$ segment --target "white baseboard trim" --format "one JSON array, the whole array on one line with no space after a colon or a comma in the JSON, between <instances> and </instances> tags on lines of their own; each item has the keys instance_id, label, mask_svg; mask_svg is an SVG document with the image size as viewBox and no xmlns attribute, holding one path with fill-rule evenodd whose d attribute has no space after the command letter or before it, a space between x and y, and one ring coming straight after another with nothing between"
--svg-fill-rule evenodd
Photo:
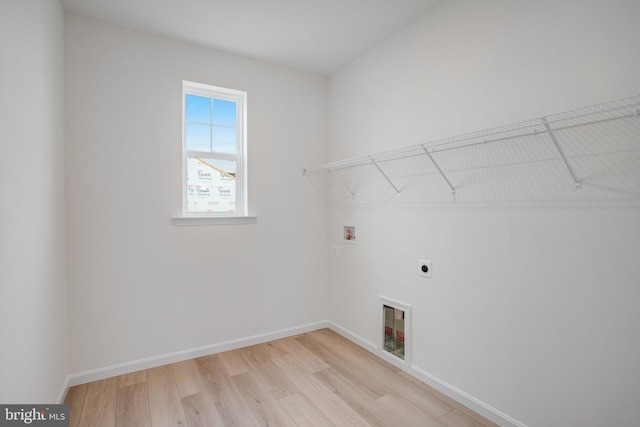
<instances>
[{"instance_id":1,"label":"white baseboard trim","mask_svg":"<svg viewBox=\"0 0 640 427\"><path fill-rule=\"evenodd\" d=\"M63 402L69 387L120 375L223 352L279 339L328 327L340 335L378 356L449 397L488 419L504 427L527 427L527 426L476 398L429 373L415 365L408 365L393 357L389 357L375 344L333 322L327 321L321 321L248 337L195 348L91 370L68 375L58 398L59 403Z\"/></svg>"},{"instance_id":2,"label":"white baseboard trim","mask_svg":"<svg viewBox=\"0 0 640 427\"><path fill-rule=\"evenodd\" d=\"M330 321L329 320L328 327L337 333L387 361L412 376L470 409L482 416L498 424L503 427L527 427L526 425L505 414L489 405L414 365L408 365L404 363L399 359L387 355L375 344Z\"/></svg>"},{"instance_id":3,"label":"white baseboard trim","mask_svg":"<svg viewBox=\"0 0 640 427\"><path fill-rule=\"evenodd\" d=\"M376 353L379 349L378 345L375 344L357 335L335 323L328 320L328 328L353 342L370 351Z\"/></svg>"},{"instance_id":4,"label":"white baseboard trim","mask_svg":"<svg viewBox=\"0 0 640 427\"><path fill-rule=\"evenodd\" d=\"M67 393L69 387L69 382L70 376L67 376L65 380L61 390L59 394L57 402L58 404L62 404L63 403Z\"/></svg>"},{"instance_id":5,"label":"white baseboard trim","mask_svg":"<svg viewBox=\"0 0 640 427\"><path fill-rule=\"evenodd\" d=\"M227 351L275 340L328 327L328 321L317 322L284 329L276 331L228 341L157 356L81 372L68 375L60 400L63 401L69 387L147 369Z\"/></svg>"},{"instance_id":6,"label":"white baseboard trim","mask_svg":"<svg viewBox=\"0 0 640 427\"><path fill-rule=\"evenodd\" d=\"M502 426L517 427L528 427L520 422L498 410L463 391L449 384L414 365L410 369L416 373L408 371L407 372L437 390L450 397L488 419Z\"/></svg>"}]
</instances>

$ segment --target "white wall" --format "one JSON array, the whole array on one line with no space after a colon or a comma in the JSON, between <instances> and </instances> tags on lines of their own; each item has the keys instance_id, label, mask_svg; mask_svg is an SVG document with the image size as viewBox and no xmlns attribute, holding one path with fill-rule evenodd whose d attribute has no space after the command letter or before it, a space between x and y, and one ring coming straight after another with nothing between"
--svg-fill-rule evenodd
<instances>
[{"instance_id":1,"label":"white wall","mask_svg":"<svg viewBox=\"0 0 640 427\"><path fill-rule=\"evenodd\" d=\"M535 206L525 208L486 204L483 208L331 209L330 243L340 246L341 256L330 260L330 320L354 335L373 343L379 342L380 295L413 305L413 371L426 373L479 400L486 413L498 420L491 409L507 415L500 422L538 426L633 426L640 417L636 400L640 392L640 310L640 268L636 258L640 251L640 213L637 208ZM336 160L423 142L640 93L640 58L638 50L640 3L633 0L548 1L532 2L451 0L336 73L330 80L330 160ZM359 224L358 245L339 245L340 226L347 221ZM419 257L433 260L433 279L420 279L416 273Z\"/></svg>"},{"instance_id":2,"label":"white wall","mask_svg":"<svg viewBox=\"0 0 640 427\"><path fill-rule=\"evenodd\" d=\"M68 242L69 248L71 371L76 373L326 320L328 273L326 247L327 211L308 189L300 175L301 165L326 161L327 78L114 27L76 16L66 15L66 31ZM249 204L258 217L258 224L227 226L177 227L170 224L170 218L181 210L181 83L183 79L248 91Z\"/></svg>"},{"instance_id":3,"label":"white wall","mask_svg":"<svg viewBox=\"0 0 640 427\"><path fill-rule=\"evenodd\" d=\"M67 375L67 339L65 245L64 137L63 12L57 0L3 0L0 4L0 196L2 200L0 213L0 403L56 403Z\"/></svg>"}]
</instances>

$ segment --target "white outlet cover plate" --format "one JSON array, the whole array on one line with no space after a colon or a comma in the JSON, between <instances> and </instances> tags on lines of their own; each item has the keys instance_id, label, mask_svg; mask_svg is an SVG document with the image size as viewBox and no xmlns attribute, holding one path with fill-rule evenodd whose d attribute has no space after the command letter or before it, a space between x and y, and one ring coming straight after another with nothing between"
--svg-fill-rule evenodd
<instances>
[{"instance_id":1,"label":"white outlet cover plate","mask_svg":"<svg viewBox=\"0 0 640 427\"><path fill-rule=\"evenodd\" d=\"M432 261L430 260L421 259L419 260L418 271L418 275L421 277L431 278L432 276ZM426 265L428 269L428 271L423 273L422 266Z\"/></svg>"}]
</instances>

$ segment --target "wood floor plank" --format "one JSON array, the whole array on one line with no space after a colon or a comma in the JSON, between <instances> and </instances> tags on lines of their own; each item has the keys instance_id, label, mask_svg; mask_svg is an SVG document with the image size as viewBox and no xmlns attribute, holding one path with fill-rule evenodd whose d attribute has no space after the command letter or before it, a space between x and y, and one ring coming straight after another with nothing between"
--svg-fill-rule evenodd
<instances>
[{"instance_id":1,"label":"wood floor plank","mask_svg":"<svg viewBox=\"0 0 640 427\"><path fill-rule=\"evenodd\" d=\"M132 373L124 374L119 376L118 379L119 380L118 385L119 388L134 385L142 382L146 382L146 370L137 371Z\"/></svg>"},{"instance_id":2,"label":"wood floor plank","mask_svg":"<svg viewBox=\"0 0 640 427\"><path fill-rule=\"evenodd\" d=\"M346 376L352 375L357 377L375 392L384 396L394 393L402 396L436 419L453 410L451 406L434 394L427 393L414 383L400 376L396 368L383 368L384 364L379 363L367 357L362 357L359 351L355 349L353 343L341 345L336 333L323 331L323 333L309 338L318 342L317 351L323 351L322 348L339 355L342 362L336 361L330 362L337 369L341 369L341 373Z\"/></svg>"},{"instance_id":3,"label":"wood floor plank","mask_svg":"<svg viewBox=\"0 0 640 427\"><path fill-rule=\"evenodd\" d=\"M237 350L229 351L217 354L219 358L227 370L229 376L232 376L248 372L252 369L247 362L242 356L241 352Z\"/></svg>"},{"instance_id":4,"label":"wood floor plank","mask_svg":"<svg viewBox=\"0 0 640 427\"><path fill-rule=\"evenodd\" d=\"M264 383L257 373L252 371L233 376L232 380L248 405L255 418L259 424L265 427L270 426L296 427L296 425L269 389Z\"/></svg>"},{"instance_id":5,"label":"wood floor plank","mask_svg":"<svg viewBox=\"0 0 640 427\"><path fill-rule=\"evenodd\" d=\"M302 345L294 338L287 338L276 341L276 345L292 356L299 360L304 367L312 373L328 368L329 366L320 358L303 345Z\"/></svg>"},{"instance_id":6,"label":"wood floor plank","mask_svg":"<svg viewBox=\"0 0 640 427\"><path fill-rule=\"evenodd\" d=\"M499 425L485 418L468 408L419 380L405 372L402 371L397 374L409 381L421 388L420 389L437 397L459 412L463 413L466 417L470 418L481 425L487 427L499 427Z\"/></svg>"},{"instance_id":7,"label":"wood floor plank","mask_svg":"<svg viewBox=\"0 0 640 427\"><path fill-rule=\"evenodd\" d=\"M118 381L117 377L106 379L89 383L81 418L80 426L85 427L115 427L116 408Z\"/></svg>"},{"instance_id":8,"label":"wood floor plank","mask_svg":"<svg viewBox=\"0 0 640 427\"><path fill-rule=\"evenodd\" d=\"M397 395L394 394L382 397L377 400L380 405L386 410L393 415L396 421L395 425L410 427L446 427L442 423L403 398Z\"/></svg>"},{"instance_id":9,"label":"wood floor plank","mask_svg":"<svg viewBox=\"0 0 640 427\"><path fill-rule=\"evenodd\" d=\"M188 427L211 427L224 426L224 424L214 405L208 392L204 391L184 397L181 399L185 414L187 418Z\"/></svg>"},{"instance_id":10,"label":"wood floor plank","mask_svg":"<svg viewBox=\"0 0 640 427\"><path fill-rule=\"evenodd\" d=\"M331 427L335 426L303 393L298 393L280 399L280 402L283 407L298 426Z\"/></svg>"},{"instance_id":11,"label":"wood floor plank","mask_svg":"<svg viewBox=\"0 0 640 427\"><path fill-rule=\"evenodd\" d=\"M311 334L300 338L301 342L321 357L330 366L353 383L359 385L362 390L369 394L371 398L375 399L384 396L393 392L393 389L388 386L385 382L380 380L377 369L372 369L368 366L353 362L359 360L352 350L343 348L339 343L324 340L319 335Z\"/></svg>"},{"instance_id":12,"label":"wood floor plank","mask_svg":"<svg viewBox=\"0 0 640 427\"><path fill-rule=\"evenodd\" d=\"M244 427L273 426L351 426L498 427L469 409L331 330L324 329L262 344L137 372L70 388L64 401L70 406L70 427L115 427L128 426L145 427L231 426Z\"/></svg>"},{"instance_id":13,"label":"wood floor plank","mask_svg":"<svg viewBox=\"0 0 640 427\"><path fill-rule=\"evenodd\" d=\"M420 389L419 387L397 375L386 375L382 374L381 376L394 391L394 393L402 397L433 417L437 418L453 410L453 407L435 395Z\"/></svg>"},{"instance_id":14,"label":"wood floor plank","mask_svg":"<svg viewBox=\"0 0 640 427\"><path fill-rule=\"evenodd\" d=\"M484 423L478 421L468 416L457 409L450 412L439 418L439 421L443 424L448 427L487 427Z\"/></svg>"},{"instance_id":15,"label":"wood floor plank","mask_svg":"<svg viewBox=\"0 0 640 427\"><path fill-rule=\"evenodd\" d=\"M139 382L132 385L119 388L117 394L116 417L116 427L151 427L151 417L149 405L149 401L146 382Z\"/></svg>"},{"instance_id":16,"label":"wood floor plank","mask_svg":"<svg viewBox=\"0 0 640 427\"><path fill-rule=\"evenodd\" d=\"M238 349L238 350L253 370L256 366L260 366L264 363L271 361L271 356L264 350L262 345L253 345Z\"/></svg>"},{"instance_id":17,"label":"wood floor plank","mask_svg":"<svg viewBox=\"0 0 640 427\"><path fill-rule=\"evenodd\" d=\"M299 360L290 355L286 354L281 357L273 359L274 363L284 372L309 400L337 426L371 426L363 418L316 378L303 366L299 365Z\"/></svg>"},{"instance_id":18,"label":"wood floor plank","mask_svg":"<svg viewBox=\"0 0 640 427\"><path fill-rule=\"evenodd\" d=\"M69 427L79 427L82 413L88 388L88 384L83 384L69 388L65 397L64 403L69 405Z\"/></svg>"},{"instance_id":19,"label":"wood floor plank","mask_svg":"<svg viewBox=\"0 0 640 427\"><path fill-rule=\"evenodd\" d=\"M345 402L372 426L386 427L395 425L397 421L393 416L378 404L376 400L362 390L359 386L354 384L331 368L314 373L315 377L319 379L335 394Z\"/></svg>"},{"instance_id":20,"label":"wood floor plank","mask_svg":"<svg viewBox=\"0 0 640 427\"><path fill-rule=\"evenodd\" d=\"M170 365L163 366L149 369L146 372L151 419L153 427L185 427L187 424L180 396L175 380L172 369Z\"/></svg>"},{"instance_id":21,"label":"wood floor plank","mask_svg":"<svg viewBox=\"0 0 640 427\"><path fill-rule=\"evenodd\" d=\"M330 329L323 329L318 332L317 337L321 338L325 338L331 342L336 346L345 348L346 349L370 360L376 363L381 367L394 373L400 372L400 369L399 369L383 359L372 353L370 351L351 341Z\"/></svg>"},{"instance_id":22,"label":"wood floor plank","mask_svg":"<svg viewBox=\"0 0 640 427\"><path fill-rule=\"evenodd\" d=\"M204 382L215 406L225 426L235 426L242 427L259 426L258 422L249 410L249 408L239 392L233 383L226 369L220 360L216 355L195 359Z\"/></svg>"},{"instance_id":23,"label":"wood floor plank","mask_svg":"<svg viewBox=\"0 0 640 427\"><path fill-rule=\"evenodd\" d=\"M371 373L375 371L375 381L384 384L385 390L390 390L393 392L384 394L386 395L394 393L403 397L428 414L437 419L441 416L453 410L453 408L435 395L429 393L425 393L419 386L407 380L391 369L376 369L380 365L368 358L362 358L358 352L349 347L340 346L341 355L349 365L354 365L358 368L352 372L363 379L367 379L372 382Z\"/></svg>"},{"instance_id":24,"label":"wood floor plank","mask_svg":"<svg viewBox=\"0 0 640 427\"><path fill-rule=\"evenodd\" d=\"M176 384L180 393L180 396L183 397L206 390L206 386L202 380L198 367L194 360L187 360L180 362L174 363L170 365L174 375Z\"/></svg>"},{"instance_id":25,"label":"wood floor plank","mask_svg":"<svg viewBox=\"0 0 640 427\"><path fill-rule=\"evenodd\" d=\"M282 349L273 343L277 341L268 342L256 345L255 347L261 350L265 354L271 358L280 357L287 353Z\"/></svg>"},{"instance_id":26,"label":"wood floor plank","mask_svg":"<svg viewBox=\"0 0 640 427\"><path fill-rule=\"evenodd\" d=\"M433 417L438 418L454 409L444 401L440 399L436 396L430 393L423 392L420 388L407 381L399 381L394 377L389 377L388 379L393 382L390 385L398 395L402 397Z\"/></svg>"},{"instance_id":27,"label":"wood floor plank","mask_svg":"<svg viewBox=\"0 0 640 427\"><path fill-rule=\"evenodd\" d=\"M331 344L338 345L343 353L348 349L350 349L385 369L381 377L389 378L394 378L396 374L418 387L422 392L427 394L423 396L415 388L411 387L406 391L401 383L393 382L397 387L394 387L394 391L410 396L414 403L434 417L440 417L451 412L455 409L462 413L469 418L483 426L490 427L498 427L498 425L490 421L445 395L422 382L418 379L395 367L389 363L366 350L329 329L325 329L313 334L314 338L322 342L324 346L331 348ZM373 369L373 365L365 363L368 369ZM390 372L391 377L387 376Z\"/></svg>"},{"instance_id":28,"label":"wood floor plank","mask_svg":"<svg viewBox=\"0 0 640 427\"><path fill-rule=\"evenodd\" d=\"M259 374L264 381L278 400L291 395L300 393L300 390L289 379L272 361L268 354L264 352L263 348L256 346L252 346L239 350L254 372Z\"/></svg>"}]
</instances>

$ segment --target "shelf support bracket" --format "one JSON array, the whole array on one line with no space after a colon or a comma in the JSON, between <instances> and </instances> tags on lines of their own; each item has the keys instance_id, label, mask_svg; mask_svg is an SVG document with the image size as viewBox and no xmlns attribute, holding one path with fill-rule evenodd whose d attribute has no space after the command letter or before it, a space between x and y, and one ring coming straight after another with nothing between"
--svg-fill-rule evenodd
<instances>
[{"instance_id":1,"label":"shelf support bracket","mask_svg":"<svg viewBox=\"0 0 640 427\"><path fill-rule=\"evenodd\" d=\"M557 140L555 134L547 121L546 117L542 117L542 122L551 139L559 153L564 163L571 175L573 179L574 183L574 189L581 189L581 183L570 164L558 141Z\"/></svg>"},{"instance_id":2,"label":"shelf support bracket","mask_svg":"<svg viewBox=\"0 0 640 427\"><path fill-rule=\"evenodd\" d=\"M354 192L344 183L333 169L330 169L330 171L336 178L341 185L351 194L352 198L355 197L355 192Z\"/></svg>"},{"instance_id":3,"label":"shelf support bracket","mask_svg":"<svg viewBox=\"0 0 640 427\"><path fill-rule=\"evenodd\" d=\"M428 150L424 145L425 144L421 144L421 146L425 152L425 153L431 161L437 170L450 188L452 193L455 194L455 188L448 179L435 160L431 154Z\"/></svg>"},{"instance_id":4,"label":"shelf support bracket","mask_svg":"<svg viewBox=\"0 0 640 427\"><path fill-rule=\"evenodd\" d=\"M398 189L375 161L372 157L373 156L368 156L372 163L392 187L396 192L397 196L398 195L400 194L400 190L398 190Z\"/></svg>"}]
</instances>

